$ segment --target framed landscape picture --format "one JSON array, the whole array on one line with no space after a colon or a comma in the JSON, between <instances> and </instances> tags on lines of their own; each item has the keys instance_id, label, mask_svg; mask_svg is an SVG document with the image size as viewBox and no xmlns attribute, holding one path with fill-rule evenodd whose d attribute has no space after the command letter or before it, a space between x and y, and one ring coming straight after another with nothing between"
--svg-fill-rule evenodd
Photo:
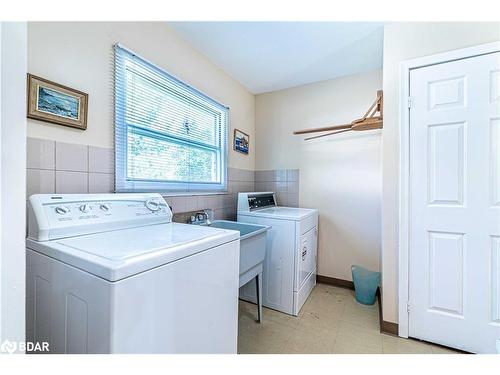
<instances>
[{"instance_id":1,"label":"framed landscape picture","mask_svg":"<svg viewBox=\"0 0 500 375\"><path fill-rule=\"evenodd\" d=\"M28 110L27 117L33 119L44 121L85 130L87 126L88 100L88 94L33 75L28 74Z\"/></svg>"},{"instance_id":2,"label":"framed landscape picture","mask_svg":"<svg viewBox=\"0 0 500 375\"><path fill-rule=\"evenodd\" d=\"M249 151L249 135L235 128L234 133L234 144L233 146L234 150L242 153L248 155Z\"/></svg>"}]
</instances>

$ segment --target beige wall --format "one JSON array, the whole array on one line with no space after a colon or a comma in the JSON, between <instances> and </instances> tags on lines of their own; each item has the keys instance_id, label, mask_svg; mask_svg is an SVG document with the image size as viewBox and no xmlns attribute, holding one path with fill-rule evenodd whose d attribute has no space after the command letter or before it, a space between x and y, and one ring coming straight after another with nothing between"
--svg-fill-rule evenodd
<instances>
[{"instance_id":1,"label":"beige wall","mask_svg":"<svg viewBox=\"0 0 500 375\"><path fill-rule=\"evenodd\" d=\"M27 132L30 137L109 148L113 147L113 64L112 45L118 41L200 90L231 107L231 127L240 129L251 135L251 155L245 156L230 150L229 165L234 168L266 170L271 169L300 168L300 205L320 208L321 220L319 274L350 279L348 265L355 262L377 269L380 241L380 194L382 194L382 252L384 320L397 322L398 157L399 63L404 60L454 49L500 40L500 27L498 23L398 23L385 26L383 83L385 108L383 139L383 191L380 186L380 136L378 132L342 135L307 143L290 134L296 129L348 121L360 115L382 85L380 71L332 80L261 95L255 97L238 83L183 40L164 23L86 23L28 23L28 72L90 93L89 127L85 132L29 119Z\"/></svg>"},{"instance_id":2,"label":"beige wall","mask_svg":"<svg viewBox=\"0 0 500 375\"><path fill-rule=\"evenodd\" d=\"M89 93L89 116L88 129L83 131L32 120L28 121L28 136L59 141L111 148L114 144L113 103L113 44L119 42L201 91L230 107L231 117L231 128L238 128L249 134L253 148L254 132L254 96L242 86L193 48L164 23L144 22L74 22L68 23L46 22L41 23L32 22L28 23L28 72ZM255 157L254 149L247 157L230 149L229 166L244 169L254 169Z\"/></svg>"},{"instance_id":3,"label":"beige wall","mask_svg":"<svg viewBox=\"0 0 500 375\"><path fill-rule=\"evenodd\" d=\"M398 229L398 211L399 149L398 144L399 130L399 70L401 61L447 51L495 41L500 39L500 23L397 23L385 26L384 33L384 58L383 79L384 101L383 160L383 196L382 213L383 217L382 238L382 275L383 310L384 320L392 322L398 322Z\"/></svg>"},{"instance_id":4,"label":"beige wall","mask_svg":"<svg viewBox=\"0 0 500 375\"><path fill-rule=\"evenodd\" d=\"M345 134L306 142L302 137L292 135L293 130L347 122L361 117L376 97L376 91L382 87L382 71L374 71L367 73L306 85L256 96L256 170L266 170L292 168L300 168L299 200L300 206L318 208L320 215L320 225L318 270L321 275L351 280L350 264L359 264L375 270L379 270L380 236L381 173L381 131Z\"/></svg>"}]
</instances>

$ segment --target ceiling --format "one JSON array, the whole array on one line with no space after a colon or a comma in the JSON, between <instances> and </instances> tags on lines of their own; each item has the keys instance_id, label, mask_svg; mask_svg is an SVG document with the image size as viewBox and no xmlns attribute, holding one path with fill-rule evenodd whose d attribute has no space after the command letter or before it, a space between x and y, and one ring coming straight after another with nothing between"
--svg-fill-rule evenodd
<instances>
[{"instance_id":1,"label":"ceiling","mask_svg":"<svg viewBox=\"0 0 500 375\"><path fill-rule=\"evenodd\" d=\"M189 43L253 93L258 94L310 83L382 68L383 46L383 23L361 22L168 22Z\"/></svg>"}]
</instances>

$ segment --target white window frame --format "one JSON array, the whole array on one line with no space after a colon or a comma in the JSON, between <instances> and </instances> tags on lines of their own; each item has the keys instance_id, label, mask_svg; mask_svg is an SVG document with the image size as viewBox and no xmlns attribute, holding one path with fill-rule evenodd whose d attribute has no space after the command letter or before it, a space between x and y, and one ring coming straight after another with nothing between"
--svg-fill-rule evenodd
<instances>
[{"instance_id":1,"label":"white window frame","mask_svg":"<svg viewBox=\"0 0 500 375\"><path fill-rule=\"evenodd\" d=\"M182 81L119 43L114 46L116 55L118 48L140 59L150 68L163 75L168 79L174 81L185 89L191 94L199 97L219 107L226 112L225 119L225 135L220 148L220 182L211 183L180 181L160 181L150 180L128 179L127 174L128 152L128 131L129 125L125 120L125 111L123 107L117 104L117 90L120 90L117 84L117 77L124 72L118 72L115 56L115 88L114 88L115 100L115 192L158 192L172 195L183 194L208 194L227 193L227 180L230 124L229 118L230 114L228 107L218 102L204 93L196 89ZM147 137L161 139L166 139L170 138L168 135L154 134L154 131L143 130L139 131L136 130L135 133L144 133ZM200 145L201 148L206 148L206 145ZM177 140L176 143L184 143ZM123 92L121 96L126 96ZM219 149L215 147L212 149Z\"/></svg>"}]
</instances>

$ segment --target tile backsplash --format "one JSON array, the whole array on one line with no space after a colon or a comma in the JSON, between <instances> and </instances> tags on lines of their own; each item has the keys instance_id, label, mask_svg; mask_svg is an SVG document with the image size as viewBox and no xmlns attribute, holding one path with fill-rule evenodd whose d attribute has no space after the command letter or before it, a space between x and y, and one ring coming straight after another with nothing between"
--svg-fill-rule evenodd
<instances>
[{"instance_id":1,"label":"tile backsplash","mask_svg":"<svg viewBox=\"0 0 500 375\"><path fill-rule=\"evenodd\" d=\"M168 196L164 197L168 204L172 207L172 211L175 213L189 212L198 210L209 209L213 210L214 214L214 219L231 220L236 220L237 202L237 198L238 192L243 192L254 191L254 171L234 168L228 168L228 191L226 194L194 195Z\"/></svg>"},{"instance_id":2,"label":"tile backsplash","mask_svg":"<svg viewBox=\"0 0 500 375\"><path fill-rule=\"evenodd\" d=\"M99 147L53 141L33 138L27 138L27 196L37 193L111 193L114 189L114 157L113 150Z\"/></svg>"},{"instance_id":3,"label":"tile backsplash","mask_svg":"<svg viewBox=\"0 0 500 375\"><path fill-rule=\"evenodd\" d=\"M275 191L278 205L293 207L299 207L299 169L279 169L277 170L263 170L255 172L255 191Z\"/></svg>"},{"instance_id":4,"label":"tile backsplash","mask_svg":"<svg viewBox=\"0 0 500 375\"><path fill-rule=\"evenodd\" d=\"M34 138L27 138L27 196L38 193L110 193L114 191L114 150L106 148L77 144L59 142ZM171 206L174 213L188 212L205 209L213 209L215 219L236 220L238 192L261 191L276 191L278 205L298 207L299 169L291 169L256 171L232 168L228 168L228 192L224 194L194 195L165 196L165 200Z\"/></svg>"},{"instance_id":5,"label":"tile backsplash","mask_svg":"<svg viewBox=\"0 0 500 375\"><path fill-rule=\"evenodd\" d=\"M110 193L114 191L114 150L112 149L33 138L27 138L27 196L38 193ZM166 200L175 213L205 209L212 209L216 219L236 219L237 192L254 191L254 171L232 168L228 168L228 192L224 194L165 196Z\"/></svg>"}]
</instances>

